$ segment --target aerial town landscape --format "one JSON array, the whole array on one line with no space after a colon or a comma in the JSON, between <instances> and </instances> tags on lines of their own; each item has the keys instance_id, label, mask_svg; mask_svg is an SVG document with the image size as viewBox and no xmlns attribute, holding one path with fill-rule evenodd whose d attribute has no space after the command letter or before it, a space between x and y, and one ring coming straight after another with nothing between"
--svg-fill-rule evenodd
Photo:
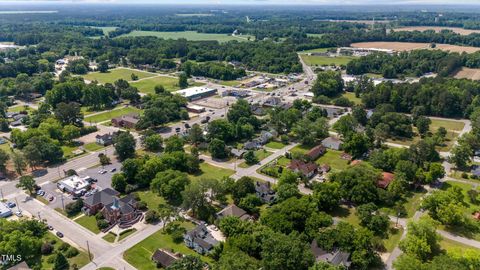
<instances>
[{"instance_id":1,"label":"aerial town landscape","mask_svg":"<svg viewBox=\"0 0 480 270\"><path fill-rule=\"evenodd\" d=\"M480 270L480 4L475 1L391 1L360 0L352 6L349 1L186 1L30 1L0 1L0 269L171 270L393 270Z\"/></svg>"}]
</instances>

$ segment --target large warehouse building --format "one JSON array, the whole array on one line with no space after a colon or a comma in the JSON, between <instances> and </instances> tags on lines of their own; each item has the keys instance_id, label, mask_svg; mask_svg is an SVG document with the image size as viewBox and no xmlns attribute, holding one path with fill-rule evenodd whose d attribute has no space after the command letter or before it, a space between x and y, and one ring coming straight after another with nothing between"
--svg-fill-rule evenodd
<instances>
[{"instance_id":1,"label":"large warehouse building","mask_svg":"<svg viewBox=\"0 0 480 270\"><path fill-rule=\"evenodd\" d=\"M207 97L217 94L217 89L210 88L206 87L193 87L181 90L180 90L173 93L178 94L186 98L190 101L196 100Z\"/></svg>"}]
</instances>

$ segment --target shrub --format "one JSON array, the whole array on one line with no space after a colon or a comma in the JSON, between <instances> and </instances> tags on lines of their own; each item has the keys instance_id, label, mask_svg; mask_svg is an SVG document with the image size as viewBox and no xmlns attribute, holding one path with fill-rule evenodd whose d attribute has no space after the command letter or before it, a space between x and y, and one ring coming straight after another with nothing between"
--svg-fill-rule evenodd
<instances>
[{"instance_id":1,"label":"shrub","mask_svg":"<svg viewBox=\"0 0 480 270\"><path fill-rule=\"evenodd\" d=\"M46 242L44 243L43 243L41 247L41 251L42 255L48 255L52 253L54 248L50 243Z\"/></svg>"},{"instance_id":2,"label":"shrub","mask_svg":"<svg viewBox=\"0 0 480 270\"><path fill-rule=\"evenodd\" d=\"M48 262L46 263L53 264L54 263L56 256L57 255L51 255L53 256L48 256L46 261Z\"/></svg>"},{"instance_id":3,"label":"shrub","mask_svg":"<svg viewBox=\"0 0 480 270\"><path fill-rule=\"evenodd\" d=\"M153 223L158 222L159 218L159 217L158 213L154 210L148 210L145 215L145 222L149 224Z\"/></svg>"},{"instance_id":4,"label":"shrub","mask_svg":"<svg viewBox=\"0 0 480 270\"><path fill-rule=\"evenodd\" d=\"M97 221L97 225L99 229L104 229L108 227L109 225L109 223L104 219L100 219L98 220Z\"/></svg>"},{"instance_id":5,"label":"shrub","mask_svg":"<svg viewBox=\"0 0 480 270\"><path fill-rule=\"evenodd\" d=\"M146 202L142 201L139 201L137 204L137 208L140 210L144 211L147 210L147 206Z\"/></svg>"},{"instance_id":6,"label":"shrub","mask_svg":"<svg viewBox=\"0 0 480 270\"><path fill-rule=\"evenodd\" d=\"M75 248L75 247L71 247L67 249L64 253L64 254L67 258L71 258L77 256L79 253L78 249Z\"/></svg>"},{"instance_id":7,"label":"shrub","mask_svg":"<svg viewBox=\"0 0 480 270\"><path fill-rule=\"evenodd\" d=\"M61 251L64 251L71 247L68 243L64 242L59 246L59 250Z\"/></svg>"},{"instance_id":8,"label":"shrub","mask_svg":"<svg viewBox=\"0 0 480 270\"><path fill-rule=\"evenodd\" d=\"M462 178L467 179L468 179L468 174L465 172L464 171L461 175Z\"/></svg>"},{"instance_id":9,"label":"shrub","mask_svg":"<svg viewBox=\"0 0 480 270\"><path fill-rule=\"evenodd\" d=\"M345 97L340 97L334 100L334 105L344 107L350 107L354 105L354 103L349 100Z\"/></svg>"},{"instance_id":10,"label":"shrub","mask_svg":"<svg viewBox=\"0 0 480 270\"><path fill-rule=\"evenodd\" d=\"M68 216L72 216L80 212L84 204L83 205L83 200L79 199L78 200L67 204L65 207L65 212L66 212Z\"/></svg>"}]
</instances>

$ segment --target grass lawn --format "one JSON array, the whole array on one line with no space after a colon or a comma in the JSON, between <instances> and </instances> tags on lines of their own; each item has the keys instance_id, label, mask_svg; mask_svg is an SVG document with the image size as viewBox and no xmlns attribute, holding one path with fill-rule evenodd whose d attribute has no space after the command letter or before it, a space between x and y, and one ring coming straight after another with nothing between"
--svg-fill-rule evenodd
<instances>
[{"instance_id":1,"label":"grass lawn","mask_svg":"<svg viewBox=\"0 0 480 270\"><path fill-rule=\"evenodd\" d=\"M70 267L74 264L76 264L78 269L82 268L84 266L89 263L89 257L87 252L81 249L77 248L79 252L80 253L76 256L71 258L67 258L67 259L69 263ZM54 240L57 242L53 245L54 247L54 254L55 252L63 242L61 239L52 234L52 233L49 232L45 235L44 240L46 241L50 241ZM42 256L41 261L41 269L53 269L53 264L49 264L47 261L48 257L52 256L56 256L52 254L47 256Z\"/></svg>"},{"instance_id":2,"label":"grass lawn","mask_svg":"<svg viewBox=\"0 0 480 270\"><path fill-rule=\"evenodd\" d=\"M101 237L106 241L112 243L114 243L116 239L117 235L115 234L116 233L111 232L107 233L105 236Z\"/></svg>"},{"instance_id":3,"label":"grass lawn","mask_svg":"<svg viewBox=\"0 0 480 270\"><path fill-rule=\"evenodd\" d=\"M71 153L79 148L76 146L69 146L63 145L62 147L61 145L62 152L63 150L63 155L66 159L70 159L80 155L77 155L73 153ZM84 153L80 154L81 155Z\"/></svg>"},{"instance_id":4,"label":"grass lawn","mask_svg":"<svg viewBox=\"0 0 480 270\"><path fill-rule=\"evenodd\" d=\"M318 159L317 158L316 163L320 165L324 164L328 164L331 168L333 170L342 170L348 167L348 161L341 158L342 151L332 150L333 149L328 149L326 153Z\"/></svg>"},{"instance_id":5,"label":"grass lawn","mask_svg":"<svg viewBox=\"0 0 480 270\"><path fill-rule=\"evenodd\" d=\"M263 160L264 159L272 154L272 152L267 151L263 149L259 149L261 150L257 150L254 152L256 157L257 157L259 161ZM244 162L240 164L239 167L243 168L247 168L251 166L252 165L247 165L246 162Z\"/></svg>"},{"instance_id":6,"label":"grass lawn","mask_svg":"<svg viewBox=\"0 0 480 270\"><path fill-rule=\"evenodd\" d=\"M148 208L156 210L158 208L159 204L163 204L165 203L165 199L157 194L149 190L144 190L146 191L140 191L136 192L138 195L141 201L145 202L146 203Z\"/></svg>"},{"instance_id":7,"label":"grass lawn","mask_svg":"<svg viewBox=\"0 0 480 270\"><path fill-rule=\"evenodd\" d=\"M466 203L465 208L466 206L465 212L467 215L471 215L473 211L477 210L478 209L478 205L473 204L470 199L470 198L467 193L470 190L474 189L473 182L472 184L455 182L453 181L447 181L443 183L442 190L445 190L451 187L455 186L461 188L462 192L464 196L464 202ZM479 188L475 189L478 190L478 189Z\"/></svg>"},{"instance_id":8,"label":"grass lawn","mask_svg":"<svg viewBox=\"0 0 480 270\"><path fill-rule=\"evenodd\" d=\"M462 122L461 121L449 120L431 119L430 129L433 133L434 132L440 127L443 127L448 130L451 131L455 131L459 132L462 130L463 130L465 124Z\"/></svg>"},{"instance_id":9,"label":"grass lawn","mask_svg":"<svg viewBox=\"0 0 480 270\"><path fill-rule=\"evenodd\" d=\"M132 73L137 75L139 79L157 76L154 74L138 70L134 70L123 68L119 68L117 69L113 69L106 73L94 72L83 75L83 78L90 81L94 81L95 80L103 84L108 83L112 83L120 79L123 79L127 81L131 81L131 75Z\"/></svg>"},{"instance_id":10,"label":"grass lawn","mask_svg":"<svg viewBox=\"0 0 480 270\"><path fill-rule=\"evenodd\" d=\"M79 218L74 221L79 224L89 230L96 234L98 234L100 231L98 227L97 228L97 223L95 217L96 216L83 216Z\"/></svg>"},{"instance_id":11,"label":"grass lawn","mask_svg":"<svg viewBox=\"0 0 480 270\"><path fill-rule=\"evenodd\" d=\"M397 228L390 228L388 234L388 238L383 240L383 243L385 248L387 252L392 252L393 250L398 244L403 233L403 228L395 229Z\"/></svg>"},{"instance_id":12,"label":"grass lawn","mask_svg":"<svg viewBox=\"0 0 480 270\"><path fill-rule=\"evenodd\" d=\"M59 208L55 208L54 210L67 217L71 219L73 219L81 215L83 213L79 212L73 215L68 215L63 209Z\"/></svg>"},{"instance_id":13,"label":"grass lawn","mask_svg":"<svg viewBox=\"0 0 480 270\"><path fill-rule=\"evenodd\" d=\"M226 42L234 40L241 41L248 41L249 36L251 40L256 39L252 36L246 35L237 36L233 36L224 34L199 33L195 31L168 32L154 31L133 31L125 35L121 35L121 37L130 36L136 37L141 36L152 36L161 38L166 39L178 39L182 38L193 41L198 41L215 40L219 42Z\"/></svg>"},{"instance_id":14,"label":"grass lawn","mask_svg":"<svg viewBox=\"0 0 480 270\"><path fill-rule=\"evenodd\" d=\"M99 150L105 148L104 146L100 145L95 142L91 142L93 143L89 143L85 145L84 146L85 150L92 152L98 151Z\"/></svg>"},{"instance_id":15,"label":"grass lawn","mask_svg":"<svg viewBox=\"0 0 480 270\"><path fill-rule=\"evenodd\" d=\"M11 149L9 141L6 141L6 143L0 144L0 149L3 150L7 153L12 153L12 147Z\"/></svg>"},{"instance_id":16,"label":"grass lawn","mask_svg":"<svg viewBox=\"0 0 480 270\"><path fill-rule=\"evenodd\" d=\"M333 49L331 48L316 48L318 49L314 49L302 51L298 52L300 53L324 53L328 51L329 49ZM309 36L320 36L324 34L322 34L306 34Z\"/></svg>"},{"instance_id":17,"label":"grass lawn","mask_svg":"<svg viewBox=\"0 0 480 270\"><path fill-rule=\"evenodd\" d=\"M132 82L131 85L137 88L138 88L139 92L147 94L153 94L154 92L154 87L158 85L162 85L167 91L173 91L178 90L180 89L178 85L178 78L171 77L165 76L158 76L151 78L142 80L137 82Z\"/></svg>"},{"instance_id":18,"label":"grass lawn","mask_svg":"<svg viewBox=\"0 0 480 270\"><path fill-rule=\"evenodd\" d=\"M265 145L266 147L274 149L281 149L285 147L286 145L281 142L273 141L271 141Z\"/></svg>"},{"instance_id":19,"label":"grass lawn","mask_svg":"<svg viewBox=\"0 0 480 270\"><path fill-rule=\"evenodd\" d=\"M305 154L309 152L313 147L304 145L298 145L296 146L289 151L292 153Z\"/></svg>"},{"instance_id":20,"label":"grass lawn","mask_svg":"<svg viewBox=\"0 0 480 270\"><path fill-rule=\"evenodd\" d=\"M307 65L314 66L335 65L339 66L342 65L346 65L352 60L356 58L357 57L347 56L332 57L324 56L303 55L301 55L302 59L304 60Z\"/></svg>"},{"instance_id":21,"label":"grass lawn","mask_svg":"<svg viewBox=\"0 0 480 270\"><path fill-rule=\"evenodd\" d=\"M356 214L356 212L355 208L349 208L346 206L338 206L337 208L333 210L330 214L334 217L335 217L356 227L360 227L360 221Z\"/></svg>"},{"instance_id":22,"label":"grass lawn","mask_svg":"<svg viewBox=\"0 0 480 270\"><path fill-rule=\"evenodd\" d=\"M200 164L201 173L194 175L189 175L190 179L194 181L202 179L219 179L233 175L235 171L228 169L217 167L209 164L205 162L204 162Z\"/></svg>"},{"instance_id":23,"label":"grass lawn","mask_svg":"<svg viewBox=\"0 0 480 270\"><path fill-rule=\"evenodd\" d=\"M161 230L158 231L142 241L131 248L124 252L123 257L126 261L136 268L140 270L156 270L157 268L151 259L152 254L159 248L162 248L168 250L173 250L173 252L179 252L186 255L194 255L198 256L199 254L185 246L183 242L178 243L174 243L172 237ZM194 223L184 222L180 225L188 230L194 229ZM202 256L201 255L201 259L206 262L211 262L213 261L209 258Z\"/></svg>"},{"instance_id":24,"label":"grass lawn","mask_svg":"<svg viewBox=\"0 0 480 270\"><path fill-rule=\"evenodd\" d=\"M453 251L455 252L459 252L464 253L462 252L468 249L475 249L475 248L464 244L460 242L454 241L449 239L443 238L440 242L440 247L448 253Z\"/></svg>"},{"instance_id":25,"label":"grass lawn","mask_svg":"<svg viewBox=\"0 0 480 270\"><path fill-rule=\"evenodd\" d=\"M407 218L411 218L419 208L422 200L422 197L426 194L423 192L416 192L408 199L407 200L405 204L404 202L404 206L406 210L407 214Z\"/></svg>"},{"instance_id":26,"label":"grass lawn","mask_svg":"<svg viewBox=\"0 0 480 270\"><path fill-rule=\"evenodd\" d=\"M120 241L129 236L137 231L135 228L131 228L131 229L126 230L120 233L119 240Z\"/></svg>"},{"instance_id":27,"label":"grass lawn","mask_svg":"<svg viewBox=\"0 0 480 270\"><path fill-rule=\"evenodd\" d=\"M6 110L9 112L14 112L19 113L17 112L27 111L27 112L31 110L32 109L28 106L22 105L17 105L15 106L10 107Z\"/></svg>"},{"instance_id":28,"label":"grass lawn","mask_svg":"<svg viewBox=\"0 0 480 270\"><path fill-rule=\"evenodd\" d=\"M355 96L355 93L351 92L345 92L342 96L347 98L347 99L355 104L362 104L362 102L361 98Z\"/></svg>"},{"instance_id":29,"label":"grass lawn","mask_svg":"<svg viewBox=\"0 0 480 270\"><path fill-rule=\"evenodd\" d=\"M92 123L97 123L109 120L113 118L118 117L129 114L139 114L143 111L134 107L124 107L124 108L107 111L88 117L86 117L84 121Z\"/></svg>"}]
</instances>

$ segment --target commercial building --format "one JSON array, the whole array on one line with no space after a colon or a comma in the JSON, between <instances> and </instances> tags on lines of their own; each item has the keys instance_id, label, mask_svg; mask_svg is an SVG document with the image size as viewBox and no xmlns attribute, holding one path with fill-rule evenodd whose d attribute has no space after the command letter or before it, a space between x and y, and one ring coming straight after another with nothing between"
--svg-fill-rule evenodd
<instances>
[{"instance_id":1,"label":"commercial building","mask_svg":"<svg viewBox=\"0 0 480 270\"><path fill-rule=\"evenodd\" d=\"M87 180L89 177L80 178L79 176L75 175L74 175L60 181L57 183L57 187L62 191L77 195L80 195L84 193L88 190L90 185L88 181Z\"/></svg>"},{"instance_id":2,"label":"commercial building","mask_svg":"<svg viewBox=\"0 0 480 270\"><path fill-rule=\"evenodd\" d=\"M205 107L200 106L192 104L188 104L190 105L186 105L188 106L186 107L188 112L197 113L197 114L202 113L206 111Z\"/></svg>"},{"instance_id":3,"label":"commercial building","mask_svg":"<svg viewBox=\"0 0 480 270\"><path fill-rule=\"evenodd\" d=\"M174 93L182 96L186 98L190 101L196 100L207 97L217 94L217 89L210 88L206 87L192 87L185 89L181 90L174 92Z\"/></svg>"},{"instance_id":4,"label":"commercial building","mask_svg":"<svg viewBox=\"0 0 480 270\"><path fill-rule=\"evenodd\" d=\"M139 115L137 114L132 114L128 115L125 115L118 117L112 119L111 121L112 125L116 127L120 127L132 129L135 128L135 127L139 120Z\"/></svg>"}]
</instances>

